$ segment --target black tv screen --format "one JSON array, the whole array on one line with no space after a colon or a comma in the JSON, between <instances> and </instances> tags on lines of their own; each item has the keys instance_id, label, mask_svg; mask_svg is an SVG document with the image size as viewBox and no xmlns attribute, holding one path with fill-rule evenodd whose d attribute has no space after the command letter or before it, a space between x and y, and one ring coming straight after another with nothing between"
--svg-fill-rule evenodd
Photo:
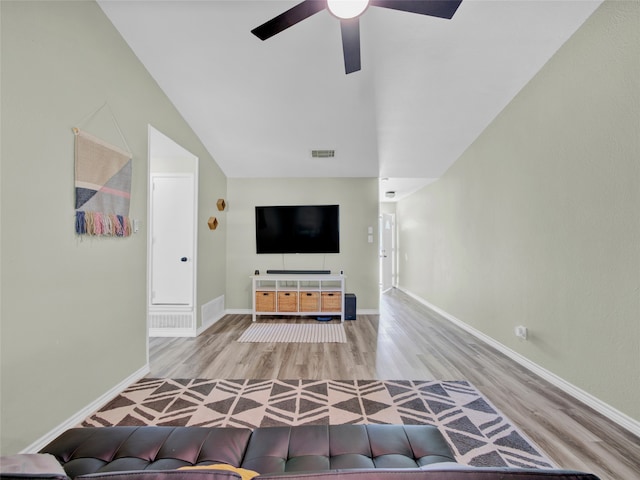
<instances>
[{"instance_id":1,"label":"black tv screen","mask_svg":"<svg viewBox=\"0 0 640 480\"><path fill-rule=\"evenodd\" d=\"M339 253L339 205L304 205L300 206L255 206L256 232L256 249L258 254L309 253Z\"/></svg>"}]
</instances>

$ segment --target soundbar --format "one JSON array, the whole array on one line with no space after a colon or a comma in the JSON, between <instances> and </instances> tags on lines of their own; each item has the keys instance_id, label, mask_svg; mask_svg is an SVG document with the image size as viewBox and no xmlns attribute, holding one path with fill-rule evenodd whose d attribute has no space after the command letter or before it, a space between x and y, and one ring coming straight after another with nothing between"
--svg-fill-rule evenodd
<instances>
[{"instance_id":1,"label":"soundbar","mask_svg":"<svg viewBox=\"0 0 640 480\"><path fill-rule=\"evenodd\" d=\"M332 272L329 270L267 270L266 274L329 274Z\"/></svg>"}]
</instances>

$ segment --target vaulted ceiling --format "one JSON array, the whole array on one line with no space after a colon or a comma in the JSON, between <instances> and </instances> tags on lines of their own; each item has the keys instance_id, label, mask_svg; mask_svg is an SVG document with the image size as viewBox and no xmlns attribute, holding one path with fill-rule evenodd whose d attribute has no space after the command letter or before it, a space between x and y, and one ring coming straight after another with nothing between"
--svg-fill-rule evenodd
<instances>
[{"instance_id":1,"label":"vaulted ceiling","mask_svg":"<svg viewBox=\"0 0 640 480\"><path fill-rule=\"evenodd\" d=\"M381 200L388 189L398 191L395 199L441 176L600 4L602 0L464 0L451 20L369 6L360 19L362 70L345 75L339 20L324 10L263 42L250 33L252 29L299 3L299 1L187 0L98 0L99 5L220 166L228 177L369 177L389 179L381 183ZM313 158L311 152L318 149L336 150L333 158Z\"/></svg>"}]
</instances>

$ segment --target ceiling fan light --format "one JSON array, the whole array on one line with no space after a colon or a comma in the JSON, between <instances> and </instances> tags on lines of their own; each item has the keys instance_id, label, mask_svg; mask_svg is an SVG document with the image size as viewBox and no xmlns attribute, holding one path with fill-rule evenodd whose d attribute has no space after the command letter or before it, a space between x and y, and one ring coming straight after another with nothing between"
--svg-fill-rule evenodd
<instances>
[{"instance_id":1,"label":"ceiling fan light","mask_svg":"<svg viewBox=\"0 0 640 480\"><path fill-rule=\"evenodd\" d=\"M365 11L369 4L369 0L327 0L327 6L329 11L335 16L341 19L351 19L360 16Z\"/></svg>"}]
</instances>

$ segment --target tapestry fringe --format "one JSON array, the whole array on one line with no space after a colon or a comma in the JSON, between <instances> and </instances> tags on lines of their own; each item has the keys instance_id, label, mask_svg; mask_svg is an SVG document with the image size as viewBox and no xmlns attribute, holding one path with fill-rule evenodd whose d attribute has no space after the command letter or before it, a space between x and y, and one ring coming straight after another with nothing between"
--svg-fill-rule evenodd
<instances>
[{"instance_id":1,"label":"tapestry fringe","mask_svg":"<svg viewBox=\"0 0 640 480\"><path fill-rule=\"evenodd\" d=\"M92 212L76 210L75 230L78 235L103 236L129 237L132 232L130 217L126 216L111 214L105 214L98 212Z\"/></svg>"}]
</instances>

